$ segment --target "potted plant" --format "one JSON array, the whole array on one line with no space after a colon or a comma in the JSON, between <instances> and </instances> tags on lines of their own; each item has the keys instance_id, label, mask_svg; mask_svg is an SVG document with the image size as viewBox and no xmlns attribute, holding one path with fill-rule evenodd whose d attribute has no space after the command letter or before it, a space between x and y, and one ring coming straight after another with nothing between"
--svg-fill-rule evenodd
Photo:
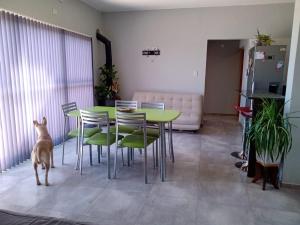
<instances>
[{"instance_id":1,"label":"potted plant","mask_svg":"<svg viewBox=\"0 0 300 225\"><path fill-rule=\"evenodd\" d=\"M264 34L260 34L259 30L257 30L256 41L256 45L259 46L270 46L274 41L271 37L271 35Z\"/></svg>"},{"instance_id":2,"label":"potted plant","mask_svg":"<svg viewBox=\"0 0 300 225\"><path fill-rule=\"evenodd\" d=\"M99 75L100 85L96 86L95 89L95 96L98 102L98 105L114 106L114 103L116 99L121 99L118 95L119 89L119 84L117 74L118 73L115 69L115 65L113 65L110 69L106 64L99 68Z\"/></svg>"},{"instance_id":3,"label":"potted plant","mask_svg":"<svg viewBox=\"0 0 300 225\"><path fill-rule=\"evenodd\" d=\"M291 124L288 117L283 115L283 107L281 106L274 100L262 100L261 110L257 114L253 120L250 128L247 135L247 143L249 147L250 143L254 145L256 152L257 165L258 163L262 170L262 174L257 175L260 177L254 179L254 182L260 178L264 179L263 185L263 189L265 189L265 184L267 177L267 170L272 167L276 174L271 175L274 179L270 180L277 189L279 181L278 176L279 166L283 159L289 152L291 150L292 144ZM258 173L261 171L257 171Z\"/></svg>"}]
</instances>

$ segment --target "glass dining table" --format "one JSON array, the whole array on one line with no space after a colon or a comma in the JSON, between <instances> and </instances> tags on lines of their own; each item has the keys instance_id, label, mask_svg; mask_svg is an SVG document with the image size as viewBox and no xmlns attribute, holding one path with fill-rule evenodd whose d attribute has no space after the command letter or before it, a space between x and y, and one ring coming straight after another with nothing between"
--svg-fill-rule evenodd
<instances>
[{"instance_id":1,"label":"glass dining table","mask_svg":"<svg viewBox=\"0 0 300 225\"><path fill-rule=\"evenodd\" d=\"M171 110L151 109L144 108L142 109L138 109L134 112L142 112L146 113L146 120L147 122L156 123L159 125L160 136L159 140L160 140L159 150L160 148L160 155L159 159L160 163L160 173L161 181L165 181L166 177L166 137L165 126L168 122L169 126L170 132L172 132L172 121L176 120L181 114L179 111L175 110ZM96 106L85 109L86 110L94 112L101 112L105 111L108 112L110 120L115 120L115 107L101 106ZM79 120L80 114L79 110L76 110L69 113L68 116L78 118Z\"/></svg>"}]
</instances>

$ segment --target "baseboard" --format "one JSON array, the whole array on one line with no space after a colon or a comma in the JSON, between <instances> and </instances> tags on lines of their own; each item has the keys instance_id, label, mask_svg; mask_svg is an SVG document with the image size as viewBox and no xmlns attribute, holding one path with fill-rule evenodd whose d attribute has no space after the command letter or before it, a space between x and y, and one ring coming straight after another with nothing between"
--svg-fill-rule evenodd
<instances>
[{"instance_id":1,"label":"baseboard","mask_svg":"<svg viewBox=\"0 0 300 225\"><path fill-rule=\"evenodd\" d=\"M287 188L295 189L300 190L300 185L298 184L294 184L282 183L282 187Z\"/></svg>"},{"instance_id":2,"label":"baseboard","mask_svg":"<svg viewBox=\"0 0 300 225\"><path fill-rule=\"evenodd\" d=\"M238 114L229 114L215 113L205 113L204 116L207 116L205 115L210 116L208 115L215 116L234 116L238 117Z\"/></svg>"}]
</instances>

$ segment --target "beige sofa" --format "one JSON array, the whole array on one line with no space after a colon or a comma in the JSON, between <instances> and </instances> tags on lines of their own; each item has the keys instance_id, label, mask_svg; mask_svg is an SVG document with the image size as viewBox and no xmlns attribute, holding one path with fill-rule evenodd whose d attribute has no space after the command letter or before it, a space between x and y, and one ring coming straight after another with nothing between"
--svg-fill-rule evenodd
<instances>
[{"instance_id":1,"label":"beige sofa","mask_svg":"<svg viewBox=\"0 0 300 225\"><path fill-rule=\"evenodd\" d=\"M202 120L202 96L197 94L170 93L145 91L141 92L134 92L133 100L139 101L139 105L142 102L161 102L165 103L166 109L175 109L181 112L181 116L173 122L173 129L184 130L199 130Z\"/></svg>"}]
</instances>

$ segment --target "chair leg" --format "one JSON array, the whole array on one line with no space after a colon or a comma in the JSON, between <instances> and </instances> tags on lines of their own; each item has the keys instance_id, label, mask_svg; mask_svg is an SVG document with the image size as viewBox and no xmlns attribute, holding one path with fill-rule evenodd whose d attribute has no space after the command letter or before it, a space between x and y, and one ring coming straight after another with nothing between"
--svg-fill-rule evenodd
<instances>
[{"instance_id":1,"label":"chair leg","mask_svg":"<svg viewBox=\"0 0 300 225\"><path fill-rule=\"evenodd\" d=\"M80 128L81 126L80 119L77 117L76 121L78 130L78 132L76 140L76 147L77 145L76 150L76 154L79 154L80 150ZM82 140L83 142L83 139Z\"/></svg>"},{"instance_id":2,"label":"chair leg","mask_svg":"<svg viewBox=\"0 0 300 225\"><path fill-rule=\"evenodd\" d=\"M76 154L79 154L78 149L79 147L80 149L79 145L80 147L79 139L80 138L76 137Z\"/></svg>"},{"instance_id":3,"label":"chair leg","mask_svg":"<svg viewBox=\"0 0 300 225\"><path fill-rule=\"evenodd\" d=\"M152 144L153 156L153 166L154 170L156 167L156 163L155 154L155 150L154 143Z\"/></svg>"},{"instance_id":4,"label":"chair leg","mask_svg":"<svg viewBox=\"0 0 300 225\"><path fill-rule=\"evenodd\" d=\"M170 123L167 124L168 128L168 137L169 151L169 155L171 161L172 158L171 148L170 141Z\"/></svg>"},{"instance_id":5,"label":"chair leg","mask_svg":"<svg viewBox=\"0 0 300 225\"><path fill-rule=\"evenodd\" d=\"M125 165L124 159L123 148L121 148L121 149L122 159L122 163L124 167Z\"/></svg>"},{"instance_id":6,"label":"chair leg","mask_svg":"<svg viewBox=\"0 0 300 225\"><path fill-rule=\"evenodd\" d=\"M92 160L92 145L89 145L90 161L90 166L92 166L93 165Z\"/></svg>"},{"instance_id":7,"label":"chair leg","mask_svg":"<svg viewBox=\"0 0 300 225\"><path fill-rule=\"evenodd\" d=\"M110 160L111 162L110 155L110 145L108 145L107 148L107 165L108 169L107 167L108 171L108 179L111 179L111 173L110 168L111 170L110 165Z\"/></svg>"},{"instance_id":8,"label":"chair leg","mask_svg":"<svg viewBox=\"0 0 300 225\"><path fill-rule=\"evenodd\" d=\"M101 151L100 150L100 146L97 146L98 156L98 162L100 165L101 158L100 160L100 155Z\"/></svg>"},{"instance_id":9,"label":"chair leg","mask_svg":"<svg viewBox=\"0 0 300 225\"><path fill-rule=\"evenodd\" d=\"M132 161L132 165L134 165L134 148L131 148Z\"/></svg>"},{"instance_id":10,"label":"chair leg","mask_svg":"<svg viewBox=\"0 0 300 225\"><path fill-rule=\"evenodd\" d=\"M64 133L63 135L63 139L62 154L62 166L64 163L64 153L65 143L66 129L66 117L64 122L63 129Z\"/></svg>"},{"instance_id":11,"label":"chair leg","mask_svg":"<svg viewBox=\"0 0 300 225\"><path fill-rule=\"evenodd\" d=\"M80 154L77 154L77 160L75 169L78 170L79 170L81 158L80 160Z\"/></svg>"},{"instance_id":12,"label":"chair leg","mask_svg":"<svg viewBox=\"0 0 300 225\"><path fill-rule=\"evenodd\" d=\"M82 155L80 157L80 175L82 175L82 171L83 157L83 144L80 149L80 153L78 153L78 155Z\"/></svg>"},{"instance_id":13,"label":"chair leg","mask_svg":"<svg viewBox=\"0 0 300 225\"><path fill-rule=\"evenodd\" d=\"M156 160L156 167L157 169L159 165L159 161L158 156L159 158L158 153L158 141L159 141L157 138L156 143L156 158L155 156Z\"/></svg>"},{"instance_id":14,"label":"chair leg","mask_svg":"<svg viewBox=\"0 0 300 225\"><path fill-rule=\"evenodd\" d=\"M117 169L117 157L118 147L116 143L115 155L114 162L114 179L116 179ZM123 155L123 147L122 149L122 157ZM124 160L123 163L124 165Z\"/></svg>"},{"instance_id":15,"label":"chair leg","mask_svg":"<svg viewBox=\"0 0 300 225\"><path fill-rule=\"evenodd\" d=\"M243 136L243 144L242 159L247 159L247 153L246 155L247 147L247 143L246 138L247 140L247 135L249 128L250 122L249 124L249 120L250 119L246 118L244 120Z\"/></svg>"},{"instance_id":16,"label":"chair leg","mask_svg":"<svg viewBox=\"0 0 300 225\"><path fill-rule=\"evenodd\" d=\"M145 180L145 184L149 183L148 182L147 169L147 150L145 146L144 151L144 168Z\"/></svg>"},{"instance_id":17,"label":"chair leg","mask_svg":"<svg viewBox=\"0 0 300 225\"><path fill-rule=\"evenodd\" d=\"M127 165L129 168L130 164L130 150L131 149L127 148Z\"/></svg>"},{"instance_id":18,"label":"chair leg","mask_svg":"<svg viewBox=\"0 0 300 225\"><path fill-rule=\"evenodd\" d=\"M83 141L82 141L79 146L79 149L77 145L76 147L76 150L78 150L77 156L76 169L76 170L80 170L80 174L82 174L82 167L83 151ZM81 138L80 136L79 138ZM82 151L82 155L81 153Z\"/></svg>"},{"instance_id":19,"label":"chair leg","mask_svg":"<svg viewBox=\"0 0 300 225\"><path fill-rule=\"evenodd\" d=\"M63 140L62 153L62 165L64 165L64 149L65 143L65 139L63 136Z\"/></svg>"}]
</instances>

